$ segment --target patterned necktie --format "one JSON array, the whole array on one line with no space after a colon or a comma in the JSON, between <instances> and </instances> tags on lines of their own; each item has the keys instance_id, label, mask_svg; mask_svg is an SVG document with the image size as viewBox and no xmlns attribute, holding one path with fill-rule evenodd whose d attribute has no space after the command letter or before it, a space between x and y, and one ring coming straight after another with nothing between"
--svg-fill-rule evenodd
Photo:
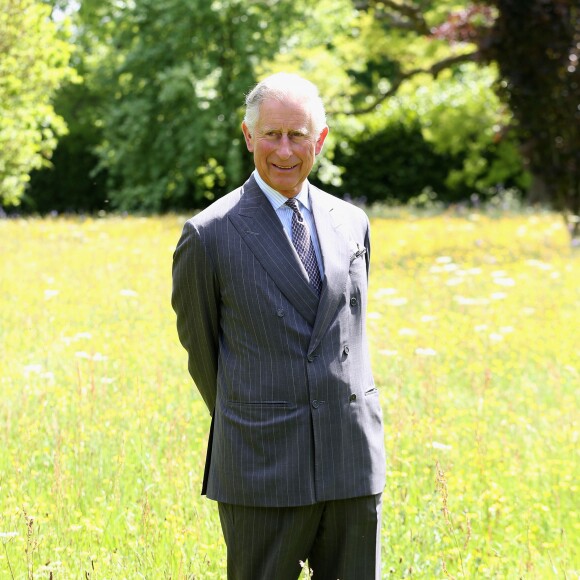
<instances>
[{"instance_id":1,"label":"patterned necktie","mask_svg":"<svg viewBox=\"0 0 580 580\"><path fill-rule=\"evenodd\" d=\"M302 262L309 277L310 283L319 295L322 287L321 277L314 249L307 226L300 211L295 199L290 199L284 203L293 210L291 226L292 228L292 241L299 257Z\"/></svg>"}]
</instances>

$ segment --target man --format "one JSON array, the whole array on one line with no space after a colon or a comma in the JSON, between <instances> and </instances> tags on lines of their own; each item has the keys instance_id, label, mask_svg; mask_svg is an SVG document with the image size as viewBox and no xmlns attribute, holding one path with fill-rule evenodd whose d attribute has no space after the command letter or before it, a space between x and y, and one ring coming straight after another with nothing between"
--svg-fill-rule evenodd
<instances>
[{"instance_id":1,"label":"man","mask_svg":"<svg viewBox=\"0 0 580 580\"><path fill-rule=\"evenodd\" d=\"M228 553L228 579L279 580L299 578L301 561L307 561L317 580L366 580L380 577L380 520L385 471L382 412L372 377L365 328L369 258L369 224L366 215L359 209L314 187L306 180L328 133L324 109L316 87L298 75L276 74L259 83L248 96L242 130L256 169L246 183L188 221L174 254L172 303L176 312L179 337L189 356L189 371L213 418L202 493L217 502Z\"/></svg>"}]
</instances>

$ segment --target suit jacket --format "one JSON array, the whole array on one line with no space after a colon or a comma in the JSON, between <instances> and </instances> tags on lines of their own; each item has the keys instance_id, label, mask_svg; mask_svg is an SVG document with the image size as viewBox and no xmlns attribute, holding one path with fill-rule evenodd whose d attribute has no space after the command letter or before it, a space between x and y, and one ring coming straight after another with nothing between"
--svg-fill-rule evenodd
<instances>
[{"instance_id":1,"label":"suit jacket","mask_svg":"<svg viewBox=\"0 0 580 580\"><path fill-rule=\"evenodd\" d=\"M174 254L172 304L176 313L179 338L189 355L188 369L213 418L206 467L208 498L240 505L286 507L381 493L385 479L384 433L378 393L372 377L365 327L370 246L368 217L361 210L310 185L311 206L317 228L325 274L320 299L312 287L272 205L252 177L244 185L222 198L187 222Z\"/></svg>"}]
</instances>

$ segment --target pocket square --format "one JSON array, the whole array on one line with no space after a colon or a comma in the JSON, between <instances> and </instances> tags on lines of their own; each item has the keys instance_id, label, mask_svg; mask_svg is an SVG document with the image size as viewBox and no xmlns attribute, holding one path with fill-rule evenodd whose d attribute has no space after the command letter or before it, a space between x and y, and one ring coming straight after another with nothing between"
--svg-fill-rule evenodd
<instances>
[{"instance_id":1,"label":"pocket square","mask_svg":"<svg viewBox=\"0 0 580 580\"><path fill-rule=\"evenodd\" d=\"M359 243L352 241L350 243L350 249L351 253L350 260L351 263L357 258L365 254L367 250L363 245L362 247Z\"/></svg>"}]
</instances>

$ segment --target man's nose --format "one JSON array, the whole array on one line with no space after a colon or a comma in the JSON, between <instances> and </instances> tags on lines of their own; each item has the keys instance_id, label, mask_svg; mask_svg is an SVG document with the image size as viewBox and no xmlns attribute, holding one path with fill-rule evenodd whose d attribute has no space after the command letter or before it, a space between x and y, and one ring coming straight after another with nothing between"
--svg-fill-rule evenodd
<instances>
[{"instance_id":1,"label":"man's nose","mask_svg":"<svg viewBox=\"0 0 580 580\"><path fill-rule=\"evenodd\" d=\"M282 134L278 147L277 152L278 156L282 158L286 158L290 157L292 153L290 137L286 134Z\"/></svg>"}]
</instances>

